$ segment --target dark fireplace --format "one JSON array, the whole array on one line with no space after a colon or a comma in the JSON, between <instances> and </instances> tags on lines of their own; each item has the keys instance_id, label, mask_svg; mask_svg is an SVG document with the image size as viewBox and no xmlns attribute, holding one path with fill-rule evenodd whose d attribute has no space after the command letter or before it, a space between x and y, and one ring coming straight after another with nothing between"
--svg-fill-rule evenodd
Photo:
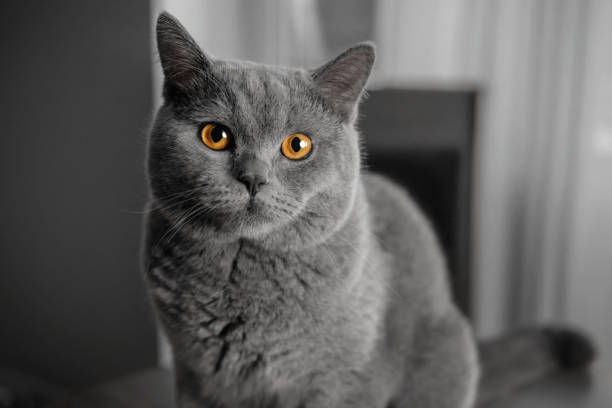
<instances>
[{"instance_id":1,"label":"dark fireplace","mask_svg":"<svg viewBox=\"0 0 612 408\"><path fill-rule=\"evenodd\" d=\"M472 150L474 139L474 124L476 93L472 91L411 90L391 89L371 91L362 105L359 125L367 148L366 165L369 169L385 174L400 184L406 187L430 219L437 233L448 263L454 297L463 312L470 316L470 262L469 258L471 241L470 222Z\"/></svg>"}]
</instances>

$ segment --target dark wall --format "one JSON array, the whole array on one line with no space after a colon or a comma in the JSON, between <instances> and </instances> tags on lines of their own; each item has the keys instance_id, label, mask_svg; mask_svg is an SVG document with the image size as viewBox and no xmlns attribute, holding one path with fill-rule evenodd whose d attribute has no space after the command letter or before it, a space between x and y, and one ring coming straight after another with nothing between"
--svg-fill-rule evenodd
<instances>
[{"instance_id":1,"label":"dark wall","mask_svg":"<svg viewBox=\"0 0 612 408\"><path fill-rule=\"evenodd\" d=\"M143 174L144 141L151 109L149 6L147 0L124 1L5 1L0 4L0 109L1 137L0 170L0 364L41 376L56 383L77 387L155 363L155 333L138 268L141 210L146 191Z\"/></svg>"}]
</instances>

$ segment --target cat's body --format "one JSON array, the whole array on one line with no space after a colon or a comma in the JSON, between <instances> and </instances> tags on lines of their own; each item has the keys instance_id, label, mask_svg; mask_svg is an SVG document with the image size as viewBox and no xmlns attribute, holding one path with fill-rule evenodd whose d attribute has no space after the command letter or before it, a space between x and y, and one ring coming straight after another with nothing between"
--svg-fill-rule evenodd
<instances>
[{"instance_id":1,"label":"cat's body","mask_svg":"<svg viewBox=\"0 0 612 408\"><path fill-rule=\"evenodd\" d=\"M471 334L449 298L444 267L433 236L426 222L405 194L395 186L376 176L364 176L356 197L356 204L344 224L326 240L310 248L298 251L274 251L245 240L221 242L216 246L196 232L179 231L171 244L151 245L149 277L156 287L151 293L160 310L174 347L179 376L193 376L201 379L196 386L191 381L179 382L179 389L202 397L206 395L223 406L253 406L259 400L278 399L273 406L386 407L390 401L405 399L420 401L422 407L467 407L474 397L478 370ZM161 214L152 212L150 244L160 240L169 226ZM451 370L461 372L461 381L449 380L444 392L438 374ZM421 386L408 392L411 377L422 377Z\"/></svg>"},{"instance_id":2,"label":"cat's body","mask_svg":"<svg viewBox=\"0 0 612 408\"><path fill-rule=\"evenodd\" d=\"M149 172L152 194L145 247L145 273L155 307L174 350L179 407L368 407L469 408L475 403L479 371L475 344L470 329L450 299L444 262L429 224L405 192L385 179L361 172L359 139L353 125L356 108L375 56L371 45L358 45L317 70L276 68L247 63L216 61L204 55L180 25L163 13L158 22L158 44L166 78L164 100L154 125L149 148ZM208 125L222 130L212 137L205 134ZM311 149L298 159L293 156L312 142ZM532 348L547 353L549 340ZM284 142L302 140L301 146Z\"/></svg>"}]
</instances>

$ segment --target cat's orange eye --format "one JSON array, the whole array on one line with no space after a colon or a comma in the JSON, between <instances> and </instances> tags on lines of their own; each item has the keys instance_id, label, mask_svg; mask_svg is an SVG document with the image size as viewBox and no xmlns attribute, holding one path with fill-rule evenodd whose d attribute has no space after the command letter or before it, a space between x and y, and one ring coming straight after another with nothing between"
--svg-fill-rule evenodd
<instances>
[{"instance_id":1,"label":"cat's orange eye","mask_svg":"<svg viewBox=\"0 0 612 408\"><path fill-rule=\"evenodd\" d=\"M281 146L281 150L284 156L290 159L294 160L298 160L306 157L310 152L312 148L312 142L310 138L304 134L296 133L297 134L292 134L285 138Z\"/></svg>"},{"instance_id":2,"label":"cat's orange eye","mask_svg":"<svg viewBox=\"0 0 612 408\"><path fill-rule=\"evenodd\" d=\"M202 128L201 133L201 138L204 144L208 147L214 150L222 150L227 148L230 144L231 134L228 128L222 125L213 123L208 123Z\"/></svg>"}]
</instances>

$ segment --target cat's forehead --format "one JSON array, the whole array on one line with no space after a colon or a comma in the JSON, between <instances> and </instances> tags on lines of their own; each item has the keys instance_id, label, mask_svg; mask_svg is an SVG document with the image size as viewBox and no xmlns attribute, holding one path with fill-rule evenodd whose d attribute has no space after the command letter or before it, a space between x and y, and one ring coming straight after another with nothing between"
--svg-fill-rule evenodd
<instances>
[{"instance_id":1,"label":"cat's forehead","mask_svg":"<svg viewBox=\"0 0 612 408\"><path fill-rule=\"evenodd\" d=\"M255 63L245 62L225 61L217 65L216 73L220 78L227 90L244 100L242 102L260 103L266 101L290 102L292 98L301 97L307 82L303 70L269 66Z\"/></svg>"},{"instance_id":2,"label":"cat's forehead","mask_svg":"<svg viewBox=\"0 0 612 408\"><path fill-rule=\"evenodd\" d=\"M254 134L277 129L283 129L298 125L300 121L309 120L309 108L313 106L310 83L304 70L268 66L252 63L224 61L218 65L215 73L222 86L229 97L226 106L235 125L240 127L247 133Z\"/></svg>"},{"instance_id":3,"label":"cat's forehead","mask_svg":"<svg viewBox=\"0 0 612 408\"><path fill-rule=\"evenodd\" d=\"M307 76L302 68L295 68L280 66L275 66L248 61L226 60L216 60L214 64L214 69L216 73L225 74L226 77L232 78L237 81L251 82L255 80L268 81L283 81L302 80Z\"/></svg>"}]
</instances>

